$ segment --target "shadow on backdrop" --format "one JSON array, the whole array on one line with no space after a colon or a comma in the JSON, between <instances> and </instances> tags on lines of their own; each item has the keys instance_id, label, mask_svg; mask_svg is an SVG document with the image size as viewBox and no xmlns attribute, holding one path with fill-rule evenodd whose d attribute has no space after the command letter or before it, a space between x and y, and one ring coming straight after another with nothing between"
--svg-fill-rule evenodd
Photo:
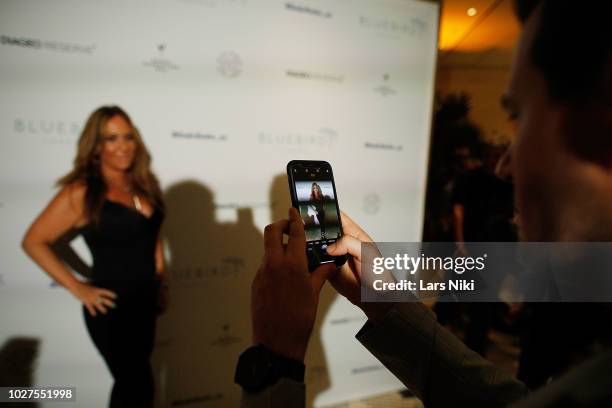
<instances>
[{"instance_id":1,"label":"shadow on backdrop","mask_svg":"<svg viewBox=\"0 0 612 408\"><path fill-rule=\"evenodd\" d=\"M309 345L305 361L306 369L305 381L307 385L306 392L306 406L311 407L317 395L329 388L331 384L326 356L321 334L322 325L332 304L336 298L337 294L330 284L326 283L320 295L317 317ZM288 211L291 206L291 200L289 191L287 174L280 174L275 176L272 182L269 195L271 215L271 222L273 222L288 217Z\"/></svg>"},{"instance_id":2,"label":"shadow on backdrop","mask_svg":"<svg viewBox=\"0 0 612 408\"><path fill-rule=\"evenodd\" d=\"M4 344L0 350L0 387L30 387L34 385L35 364L38 356L40 345L40 340L36 338L22 337L14 337L8 339ZM12 407L31 408L41 406L36 402L19 402L17 403L2 403L2 407Z\"/></svg>"},{"instance_id":3,"label":"shadow on backdrop","mask_svg":"<svg viewBox=\"0 0 612 408\"><path fill-rule=\"evenodd\" d=\"M165 191L166 217L161 233L167 247L167 270L170 280L170 304L167 313L158 320L156 349L152 360L157 384L156 403L160 406L199 406L222 407L239 405L240 389L232 381L238 354L251 344L250 299L250 286L263 254L263 237L254 223L251 209L237 208L237 222L216 222L214 196L210 189L197 181L188 180L173 184Z\"/></svg>"}]
</instances>

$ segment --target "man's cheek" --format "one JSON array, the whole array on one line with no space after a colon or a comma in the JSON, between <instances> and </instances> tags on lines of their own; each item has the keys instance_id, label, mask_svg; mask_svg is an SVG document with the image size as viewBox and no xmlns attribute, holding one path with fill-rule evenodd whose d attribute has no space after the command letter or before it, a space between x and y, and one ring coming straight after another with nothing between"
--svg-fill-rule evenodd
<instances>
[{"instance_id":1,"label":"man's cheek","mask_svg":"<svg viewBox=\"0 0 612 408\"><path fill-rule=\"evenodd\" d=\"M550 173L546 169L546 152L543 152L542 137L532 123L527 122L519 125L513 159L513 171L515 186L515 204L521 218L522 230L523 237L530 240L537 239L540 234L539 221L541 217L540 211L544 206L542 200L544 200L548 189Z\"/></svg>"}]
</instances>

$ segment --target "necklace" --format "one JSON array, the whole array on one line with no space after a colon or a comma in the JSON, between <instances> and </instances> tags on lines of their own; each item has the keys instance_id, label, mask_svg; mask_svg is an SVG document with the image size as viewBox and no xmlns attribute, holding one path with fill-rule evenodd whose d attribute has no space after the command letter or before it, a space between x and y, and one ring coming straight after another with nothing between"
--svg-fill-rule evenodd
<instances>
[{"instance_id":1,"label":"necklace","mask_svg":"<svg viewBox=\"0 0 612 408\"><path fill-rule=\"evenodd\" d=\"M141 202L139 198L134 192L134 190L130 182L130 185L123 185L109 178L104 177L107 184L112 186L123 191L131 196L135 209L140 212L142 208Z\"/></svg>"}]
</instances>

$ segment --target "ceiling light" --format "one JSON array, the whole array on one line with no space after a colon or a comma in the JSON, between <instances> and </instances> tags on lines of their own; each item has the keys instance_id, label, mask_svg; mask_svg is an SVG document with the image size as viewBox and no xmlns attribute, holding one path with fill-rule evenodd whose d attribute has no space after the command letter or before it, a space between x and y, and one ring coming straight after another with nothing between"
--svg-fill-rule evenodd
<instances>
[{"instance_id":1,"label":"ceiling light","mask_svg":"<svg viewBox=\"0 0 612 408\"><path fill-rule=\"evenodd\" d=\"M470 8L468 8L466 13L467 13L468 16L472 17L476 15L477 13L477 9L472 7Z\"/></svg>"}]
</instances>

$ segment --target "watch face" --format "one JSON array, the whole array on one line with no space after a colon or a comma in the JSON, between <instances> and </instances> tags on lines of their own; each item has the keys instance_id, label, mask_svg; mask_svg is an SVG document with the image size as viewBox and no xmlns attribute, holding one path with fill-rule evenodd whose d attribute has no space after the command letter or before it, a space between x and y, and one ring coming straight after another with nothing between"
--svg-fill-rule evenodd
<instances>
[{"instance_id":1,"label":"watch face","mask_svg":"<svg viewBox=\"0 0 612 408\"><path fill-rule=\"evenodd\" d=\"M253 392L259 391L266 385L272 366L270 353L264 348L260 346L256 346L248 349L240 356L237 367L235 377L235 382L242 386L246 391Z\"/></svg>"}]
</instances>

